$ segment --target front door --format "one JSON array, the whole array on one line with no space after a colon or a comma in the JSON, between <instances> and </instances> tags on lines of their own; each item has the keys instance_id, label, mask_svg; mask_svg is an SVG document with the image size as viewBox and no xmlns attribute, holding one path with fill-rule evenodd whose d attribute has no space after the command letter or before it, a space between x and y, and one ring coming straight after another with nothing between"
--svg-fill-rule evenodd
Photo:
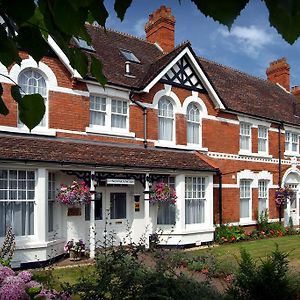
<instances>
[{"instance_id":1,"label":"front door","mask_svg":"<svg viewBox=\"0 0 300 300\"><path fill-rule=\"evenodd\" d=\"M288 218L285 225L288 226L289 224L289 220L291 219L294 225L298 226L299 224L299 199L298 184L288 184L289 188L290 188L294 191L294 195L293 196L290 200L287 206L288 214Z\"/></svg>"}]
</instances>

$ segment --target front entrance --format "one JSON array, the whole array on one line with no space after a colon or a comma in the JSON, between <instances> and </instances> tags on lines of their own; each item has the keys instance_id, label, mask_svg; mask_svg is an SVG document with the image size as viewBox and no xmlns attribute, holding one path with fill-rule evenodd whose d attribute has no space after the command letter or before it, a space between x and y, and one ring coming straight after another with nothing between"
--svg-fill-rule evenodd
<instances>
[{"instance_id":1,"label":"front entrance","mask_svg":"<svg viewBox=\"0 0 300 300\"><path fill-rule=\"evenodd\" d=\"M108 244L110 245L113 243L116 245L123 242L132 221L132 215L130 211L129 198L129 193L127 189L123 187L100 187L96 188L95 199L95 208L96 240L97 246L101 246L104 242L104 235L106 234ZM86 205L85 212L85 220L88 221L90 220L90 205Z\"/></svg>"},{"instance_id":2,"label":"front entrance","mask_svg":"<svg viewBox=\"0 0 300 300\"><path fill-rule=\"evenodd\" d=\"M294 194L287 205L288 218L289 219L285 220L286 225L288 226L290 222L290 218L292 220L293 224L294 225L298 226L299 224L299 191L298 184L295 183L286 185L294 191Z\"/></svg>"}]
</instances>

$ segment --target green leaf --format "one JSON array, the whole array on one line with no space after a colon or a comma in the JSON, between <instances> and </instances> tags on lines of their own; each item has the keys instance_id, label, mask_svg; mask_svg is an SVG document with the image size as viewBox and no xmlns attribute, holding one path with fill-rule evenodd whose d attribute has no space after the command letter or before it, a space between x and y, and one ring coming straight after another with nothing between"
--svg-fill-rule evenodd
<instances>
[{"instance_id":1,"label":"green leaf","mask_svg":"<svg viewBox=\"0 0 300 300\"><path fill-rule=\"evenodd\" d=\"M76 48L72 48L70 49L69 50L69 56L70 62L72 67L78 71L82 77L86 76L88 69L88 59L87 57L80 49Z\"/></svg>"},{"instance_id":2,"label":"green leaf","mask_svg":"<svg viewBox=\"0 0 300 300\"><path fill-rule=\"evenodd\" d=\"M20 103L22 99L22 95L20 93L20 87L18 85L14 85L12 86L11 87L11 95L13 98L17 103Z\"/></svg>"},{"instance_id":3,"label":"green leaf","mask_svg":"<svg viewBox=\"0 0 300 300\"><path fill-rule=\"evenodd\" d=\"M278 32L288 43L293 44L297 39L300 35L300 0L265 0L265 2L269 11L269 17L270 25L275 27Z\"/></svg>"},{"instance_id":4,"label":"green leaf","mask_svg":"<svg viewBox=\"0 0 300 300\"><path fill-rule=\"evenodd\" d=\"M1 0L1 5L3 10L9 18L14 20L19 25L26 21L32 17L34 13L36 5L34 0L21 0L23 1L17 0Z\"/></svg>"},{"instance_id":5,"label":"green leaf","mask_svg":"<svg viewBox=\"0 0 300 300\"><path fill-rule=\"evenodd\" d=\"M228 0L224 1L220 0L211 0L207 1L201 0L192 0L201 12L206 16L212 17L216 21L220 22L221 24L226 25L230 29L235 19L239 16L240 12L244 9L249 0Z\"/></svg>"},{"instance_id":6,"label":"green leaf","mask_svg":"<svg viewBox=\"0 0 300 300\"><path fill-rule=\"evenodd\" d=\"M27 26L21 26L19 29L18 38L17 38L19 45L21 49L27 51L37 62L40 61L42 57L46 55L48 51L48 47L44 39L41 34L40 30L35 27Z\"/></svg>"},{"instance_id":7,"label":"green leaf","mask_svg":"<svg viewBox=\"0 0 300 300\"><path fill-rule=\"evenodd\" d=\"M117 15L120 19L122 21L123 21L125 14L130 5L131 5L132 1L133 0L115 0L114 9L116 11Z\"/></svg>"},{"instance_id":8,"label":"green leaf","mask_svg":"<svg viewBox=\"0 0 300 300\"><path fill-rule=\"evenodd\" d=\"M92 59L91 66L91 72L92 74L103 87L104 87L107 82L107 80L104 74L103 73L102 67L102 63L96 58L93 56L91 56L91 61Z\"/></svg>"},{"instance_id":9,"label":"green leaf","mask_svg":"<svg viewBox=\"0 0 300 300\"><path fill-rule=\"evenodd\" d=\"M94 19L94 20L98 22L98 24L104 27L105 27L105 24L108 17L108 13L104 5L103 0L94 0L92 4L89 7L90 12Z\"/></svg>"},{"instance_id":10,"label":"green leaf","mask_svg":"<svg viewBox=\"0 0 300 300\"><path fill-rule=\"evenodd\" d=\"M0 26L0 62L6 66L7 67L8 67L15 62L19 64L21 63L21 58L19 57L15 42L10 38L9 39L5 30L1 24Z\"/></svg>"},{"instance_id":11,"label":"green leaf","mask_svg":"<svg viewBox=\"0 0 300 300\"><path fill-rule=\"evenodd\" d=\"M4 116L8 115L9 111L5 103L4 102L2 97L0 95L0 114L4 115Z\"/></svg>"},{"instance_id":12,"label":"green leaf","mask_svg":"<svg viewBox=\"0 0 300 300\"><path fill-rule=\"evenodd\" d=\"M39 94L32 94L30 95L25 95L19 103L19 117L22 122L28 127L30 131L40 123L44 115L45 111L45 106L43 97Z\"/></svg>"}]
</instances>

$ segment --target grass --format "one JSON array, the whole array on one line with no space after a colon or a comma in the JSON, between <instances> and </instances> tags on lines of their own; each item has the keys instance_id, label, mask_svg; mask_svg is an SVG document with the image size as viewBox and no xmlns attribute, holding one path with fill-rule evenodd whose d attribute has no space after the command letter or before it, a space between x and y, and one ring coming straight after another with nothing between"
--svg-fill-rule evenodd
<instances>
[{"instance_id":1,"label":"grass","mask_svg":"<svg viewBox=\"0 0 300 300\"><path fill-rule=\"evenodd\" d=\"M209 252L213 254L221 261L226 261L230 260L235 264L240 256L240 249L243 248L247 250L251 255L255 259L262 259L272 252L275 248L277 243L280 251L283 251L289 253L289 257L290 265L296 269L296 270L300 271L300 235L292 235L278 238L274 238L251 241L228 244L221 245L219 246L206 249L201 249L189 252L189 255L200 255Z\"/></svg>"}]
</instances>

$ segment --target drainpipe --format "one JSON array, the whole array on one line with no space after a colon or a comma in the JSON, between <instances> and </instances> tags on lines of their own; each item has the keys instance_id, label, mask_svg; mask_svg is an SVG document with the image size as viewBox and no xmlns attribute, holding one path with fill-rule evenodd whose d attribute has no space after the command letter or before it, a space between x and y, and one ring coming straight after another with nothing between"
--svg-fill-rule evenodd
<instances>
[{"instance_id":1,"label":"drainpipe","mask_svg":"<svg viewBox=\"0 0 300 300\"><path fill-rule=\"evenodd\" d=\"M278 188L280 188L282 183L281 181L282 179L282 169L281 164L282 166L281 155L282 154L281 147L281 129L282 129L284 125L283 121L282 120L278 126L278 154L279 158L278 169L279 178L278 179Z\"/></svg>"},{"instance_id":2,"label":"drainpipe","mask_svg":"<svg viewBox=\"0 0 300 300\"><path fill-rule=\"evenodd\" d=\"M217 175L218 173L219 185L219 225L222 225L223 221L222 212L222 205L223 207L222 202L222 173L219 169Z\"/></svg>"},{"instance_id":3,"label":"drainpipe","mask_svg":"<svg viewBox=\"0 0 300 300\"><path fill-rule=\"evenodd\" d=\"M144 142L144 148L146 148L148 147L147 140L147 107L143 105L139 102L133 99L133 95L134 91L132 89L129 94L129 99L134 103L140 108L143 110L144 124L144 139L143 144Z\"/></svg>"}]
</instances>

